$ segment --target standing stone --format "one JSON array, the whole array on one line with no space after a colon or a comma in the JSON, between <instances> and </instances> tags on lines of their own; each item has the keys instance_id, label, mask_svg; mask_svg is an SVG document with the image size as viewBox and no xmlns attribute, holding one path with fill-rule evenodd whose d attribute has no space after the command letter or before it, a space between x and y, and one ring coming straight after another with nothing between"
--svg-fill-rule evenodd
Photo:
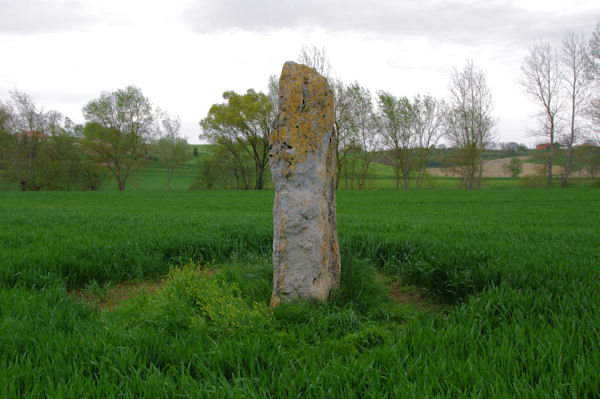
<instances>
[{"instance_id":1,"label":"standing stone","mask_svg":"<svg viewBox=\"0 0 600 399\"><path fill-rule=\"evenodd\" d=\"M273 293L271 300L271 306L298 298L326 300L331 290L339 286L340 272L340 257L336 226L335 169L336 143L334 128L334 102L332 90L326 80L312 68L292 62L285 62L279 84L279 113L273 124L273 128L270 134L270 165L275 193L273 213L274 221L273 261L274 265Z\"/></svg>"}]
</instances>

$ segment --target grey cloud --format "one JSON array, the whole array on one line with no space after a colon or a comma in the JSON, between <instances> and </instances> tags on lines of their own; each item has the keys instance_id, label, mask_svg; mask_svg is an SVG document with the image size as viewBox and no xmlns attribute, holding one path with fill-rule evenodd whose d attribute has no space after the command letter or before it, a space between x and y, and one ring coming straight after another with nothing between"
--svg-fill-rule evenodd
<instances>
[{"instance_id":1,"label":"grey cloud","mask_svg":"<svg viewBox=\"0 0 600 399\"><path fill-rule=\"evenodd\" d=\"M378 1L352 0L305 0L301 2L292 0L205 0L190 8L184 17L190 28L199 33L211 33L233 29L252 31L274 31L287 28L321 28L332 31L351 31L382 35L418 35L440 40L467 43L480 43L490 40L507 42L536 40L542 38L552 40L563 35L567 29L585 32L592 29L599 15L593 15L589 13L553 14L549 12L536 12L526 11L513 4L508 4L495 1L474 1L467 4L463 1L443 2L422 0L396 1L384 0Z\"/></svg>"},{"instance_id":2,"label":"grey cloud","mask_svg":"<svg viewBox=\"0 0 600 399\"><path fill-rule=\"evenodd\" d=\"M82 6L74 1L22 0L0 0L0 33L23 34L28 34L69 31L83 28L96 21L95 17L87 13Z\"/></svg>"}]
</instances>

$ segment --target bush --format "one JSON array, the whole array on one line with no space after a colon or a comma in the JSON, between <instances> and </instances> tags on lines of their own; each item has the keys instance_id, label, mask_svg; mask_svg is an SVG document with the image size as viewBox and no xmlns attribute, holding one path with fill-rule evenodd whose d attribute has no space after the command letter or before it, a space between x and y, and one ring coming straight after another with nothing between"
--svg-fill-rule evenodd
<instances>
[{"instance_id":1,"label":"bush","mask_svg":"<svg viewBox=\"0 0 600 399\"><path fill-rule=\"evenodd\" d=\"M232 332L242 329L253 329L256 325L270 318L270 310L265 303L256 302L249 304L242 299L240 287L235 283L230 283L216 278L196 263L190 263L171 270L168 277L168 284L163 293L170 298L174 297L182 299L196 310L199 319L193 321L197 325L206 325L216 332Z\"/></svg>"},{"instance_id":2,"label":"bush","mask_svg":"<svg viewBox=\"0 0 600 399\"><path fill-rule=\"evenodd\" d=\"M520 158L514 157L510 160L509 164L504 165L503 168L505 172L510 176L508 177L517 178L523 171L523 162Z\"/></svg>"}]
</instances>

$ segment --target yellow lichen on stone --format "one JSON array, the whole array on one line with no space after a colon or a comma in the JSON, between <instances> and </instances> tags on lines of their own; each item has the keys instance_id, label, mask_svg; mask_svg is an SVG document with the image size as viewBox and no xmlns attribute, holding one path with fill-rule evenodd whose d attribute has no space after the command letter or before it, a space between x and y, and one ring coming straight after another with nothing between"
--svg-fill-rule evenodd
<instances>
[{"instance_id":1,"label":"yellow lichen on stone","mask_svg":"<svg viewBox=\"0 0 600 399\"><path fill-rule=\"evenodd\" d=\"M329 133L334 121L334 103L333 94L326 79L317 74L315 70L305 65L290 63L286 63L281 73L279 94L280 98L280 116L285 115L279 119L277 125L272 131L270 137L271 145L278 143L284 146L283 150L276 152L273 156L279 156L288 163L288 174L294 174L297 163L305 162L309 153L314 153L320 145L324 134ZM317 109L324 109L324 114L313 112Z\"/></svg>"},{"instance_id":2,"label":"yellow lichen on stone","mask_svg":"<svg viewBox=\"0 0 600 399\"><path fill-rule=\"evenodd\" d=\"M274 221L273 230L273 293L270 304L276 307L279 303L299 298L325 300L333 288L339 287L340 269L340 255L337 237L335 191L335 158L334 103L333 94L325 78L319 75L315 70L304 65L288 62L284 66L281 76L279 89L280 101L279 112L270 135L270 163L275 194L273 210Z\"/></svg>"}]
</instances>

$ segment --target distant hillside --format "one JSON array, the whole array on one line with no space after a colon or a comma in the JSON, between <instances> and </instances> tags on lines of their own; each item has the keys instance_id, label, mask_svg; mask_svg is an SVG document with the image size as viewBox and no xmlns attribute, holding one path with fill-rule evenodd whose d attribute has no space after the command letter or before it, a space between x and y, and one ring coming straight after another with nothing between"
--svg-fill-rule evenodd
<instances>
[{"instance_id":1,"label":"distant hillside","mask_svg":"<svg viewBox=\"0 0 600 399\"><path fill-rule=\"evenodd\" d=\"M436 148L431 150L431 156L427 166L429 168L443 168L452 166L451 165L452 154L453 148ZM484 162L485 161L508 158L517 156L520 157L530 157L535 153L535 149L521 149L517 151L490 150L486 150L483 155ZM382 164L391 166L391 163L386 155L390 151L383 151L377 155L375 161Z\"/></svg>"}]
</instances>

